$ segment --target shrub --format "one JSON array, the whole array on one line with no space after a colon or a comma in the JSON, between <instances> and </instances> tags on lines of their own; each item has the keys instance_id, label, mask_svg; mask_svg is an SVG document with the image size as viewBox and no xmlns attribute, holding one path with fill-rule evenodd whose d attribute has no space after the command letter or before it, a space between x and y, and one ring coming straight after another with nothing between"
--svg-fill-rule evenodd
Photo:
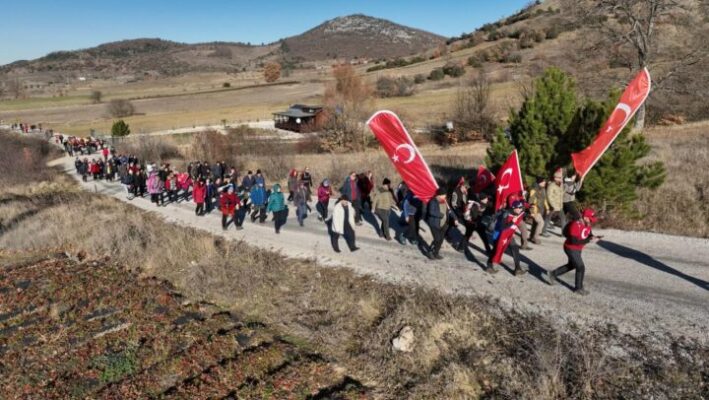
<instances>
[{"instance_id":1,"label":"shrub","mask_svg":"<svg viewBox=\"0 0 709 400\"><path fill-rule=\"evenodd\" d=\"M443 70L444 74L453 77L459 77L464 75L465 74L465 70L463 66L457 63L451 62L450 62L445 65L444 64Z\"/></svg>"},{"instance_id":2,"label":"shrub","mask_svg":"<svg viewBox=\"0 0 709 400\"><path fill-rule=\"evenodd\" d=\"M441 80L445 78L445 74L442 68L437 68L433 70L432 70L428 78L429 80L436 81Z\"/></svg>"},{"instance_id":3,"label":"shrub","mask_svg":"<svg viewBox=\"0 0 709 400\"><path fill-rule=\"evenodd\" d=\"M124 137L130 134L131 133L129 125L122 120L122 119L113 123L111 130L112 136L117 137Z\"/></svg>"},{"instance_id":4,"label":"shrub","mask_svg":"<svg viewBox=\"0 0 709 400\"><path fill-rule=\"evenodd\" d=\"M481 73L478 77L467 82L460 87L454 105L453 112L455 125L456 141L457 142L478 138L481 136L487 139L491 139L496 127L495 118L489 108L490 90L490 85L484 74Z\"/></svg>"},{"instance_id":5,"label":"shrub","mask_svg":"<svg viewBox=\"0 0 709 400\"><path fill-rule=\"evenodd\" d=\"M554 39L558 37L561 31L560 27L556 24L555 24L551 26L546 30L546 39Z\"/></svg>"},{"instance_id":6,"label":"shrub","mask_svg":"<svg viewBox=\"0 0 709 400\"><path fill-rule=\"evenodd\" d=\"M391 77L381 77L377 80L376 87L377 95L382 98L391 97L400 97L411 96L414 92L414 81L407 77L389 78Z\"/></svg>"},{"instance_id":7,"label":"shrub","mask_svg":"<svg viewBox=\"0 0 709 400\"><path fill-rule=\"evenodd\" d=\"M504 63L521 63L522 61L522 57L520 53L518 52L507 52L502 55L502 56L500 61Z\"/></svg>"},{"instance_id":8,"label":"shrub","mask_svg":"<svg viewBox=\"0 0 709 400\"><path fill-rule=\"evenodd\" d=\"M129 100L121 99L115 99L110 101L107 105L107 110L110 117L117 118L124 118L132 115L135 113L135 109L133 105Z\"/></svg>"},{"instance_id":9,"label":"shrub","mask_svg":"<svg viewBox=\"0 0 709 400\"><path fill-rule=\"evenodd\" d=\"M467 63L470 66L474 68L481 68L482 66L482 62L479 55L473 55L468 58Z\"/></svg>"},{"instance_id":10,"label":"shrub","mask_svg":"<svg viewBox=\"0 0 709 400\"><path fill-rule=\"evenodd\" d=\"M231 86L232 85L228 82L224 82L222 85L223 88L230 88Z\"/></svg>"},{"instance_id":11,"label":"shrub","mask_svg":"<svg viewBox=\"0 0 709 400\"><path fill-rule=\"evenodd\" d=\"M414 83L417 84L421 84L425 82L426 80L426 76L422 74L417 74L414 78Z\"/></svg>"}]
</instances>

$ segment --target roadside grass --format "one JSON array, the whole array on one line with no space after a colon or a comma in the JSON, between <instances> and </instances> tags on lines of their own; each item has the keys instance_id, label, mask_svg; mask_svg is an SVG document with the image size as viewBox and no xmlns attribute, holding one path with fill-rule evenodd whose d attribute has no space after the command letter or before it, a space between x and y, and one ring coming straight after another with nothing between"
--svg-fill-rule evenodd
<instances>
[{"instance_id":1,"label":"roadside grass","mask_svg":"<svg viewBox=\"0 0 709 400\"><path fill-rule=\"evenodd\" d=\"M261 321L290 336L298 338L340 364L381 398L518 398L522 399L601 398L701 398L706 390L706 362L709 350L693 340L654 333L645 338L622 335L612 326L590 326L560 325L547 317L509 309L488 298L445 295L438 292L383 283L342 268L322 268L310 260L288 259L276 253L220 238L195 229L168 224L154 214L141 211L114 199L81 192L63 196L58 187L53 194L34 206L37 212L0 234L0 249L36 251L50 247L75 254L84 252L96 257L108 256L145 276L168 280L191 299L207 301L233 310L243 320ZM414 344L409 354L393 350L391 342L406 325L414 330ZM14 200L0 203L0 210L13 215ZM13 193L33 193L27 184ZM125 371L125 363L118 363L115 372Z\"/></svg>"},{"instance_id":2,"label":"roadside grass","mask_svg":"<svg viewBox=\"0 0 709 400\"><path fill-rule=\"evenodd\" d=\"M663 161L667 170L666 182L656 190L641 190L635 205L640 218L619 218L609 224L620 228L709 238L709 172L709 129L709 123L704 122L672 127L653 127L646 133L653 150L647 161Z\"/></svg>"}]
</instances>

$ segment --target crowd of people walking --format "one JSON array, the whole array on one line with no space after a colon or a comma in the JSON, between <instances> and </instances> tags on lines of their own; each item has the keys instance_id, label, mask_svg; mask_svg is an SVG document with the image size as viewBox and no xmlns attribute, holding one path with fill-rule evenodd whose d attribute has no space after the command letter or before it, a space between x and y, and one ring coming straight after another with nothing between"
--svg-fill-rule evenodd
<instances>
[{"instance_id":1,"label":"crowd of people walking","mask_svg":"<svg viewBox=\"0 0 709 400\"><path fill-rule=\"evenodd\" d=\"M442 184L434 197L428 202L421 201L401 182L395 185L386 177L376 182L372 171L360 172L352 171L343 180L338 190L334 190L330 178L323 178L315 188L313 175L308 166L299 171L293 167L286 178L288 194L284 194L279 183L268 185L262 170L241 172L223 162L193 161L180 170L169 164L157 165L130 155L118 154L102 142L72 138L61 138L61 143L68 154L75 157L75 167L82 180L102 180L120 182L125 186L128 200L148 196L156 206L192 202L196 216L203 216L217 210L221 213L221 226L226 231L232 224L236 230L243 230L247 217L252 223L265 224L270 214L276 235L287 222L291 204L299 226L304 226L314 206L317 220L325 223L335 252L340 252L339 239L343 237L350 251L357 251L356 231L365 218L372 222L379 236L387 241L396 240L400 245L417 247L423 255L433 260L442 259L441 248L446 240L458 236L451 244L459 252L468 252L474 234L480 237L487 255L486 272L498 273L504 252L512 256L515 276L528 272L521 264L520 250L531 250L529 243L539 245L556 225L565 238L563 249L568 259L568 263L547 273L548 284L554 284L559 275L576 270L575 291L580 294L588 293L583 286L585 266L581 256L584 245L600 237L592 235L591 225L597 221L592 209L579 210L575 198L583 182L573 175L565 177L560 169L551 174L551 180L539 176L528 191L508 198L502 211L494 209L496 190L491 185L484 190L475 190L475 182L461 178L452 188ZM420 234L425 228L420 222L425 222L432 239L429 243ZM463 234L453 236L452 231L459 229ZM529 231L525 219L530 223Z\"/></svg>"}]
</instances>

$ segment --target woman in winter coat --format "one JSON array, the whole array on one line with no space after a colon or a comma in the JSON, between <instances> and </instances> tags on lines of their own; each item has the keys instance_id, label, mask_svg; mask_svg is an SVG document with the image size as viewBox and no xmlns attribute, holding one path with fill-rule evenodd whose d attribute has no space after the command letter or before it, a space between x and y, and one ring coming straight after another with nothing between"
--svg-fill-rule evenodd
<instances>
[{"instance_id":1,"label":"woman in winter coat","mask_svg":"<svg viewBox=\"0 0 709 400\"><path fill-rule=\"evenodd\" d=\"M266 212L272 212L273 214L274 225L276 234L279 234L281 227L285 224L287 216L287 208L285 204L285 200L279 184L274 184L270 195L268 199L268 204Z\"/></svg>"},{"instance_id":2,"label":"woman in winter coat","mask_svg":"<svg viewBox=\"0 0 709 400\"><path fill-rule=\"evenodd\" d=\"M331 244L335 252L340 252L339 245L339 240L340 234L344 236L350 251L354 252L359 249L356 245L356 241L354 229L355 221L354 210L347 197L343 195L335 205L331 221L331 228L332 232L331 239Z\"/></svg>"},{"instance_id":3,"label":"woman in winter coat","mask_svg":"<svg viewBox=\"0 0 709 400\"><path fill-rule=\"evenodd\" d=\"M287 182L289 191L288 202L291 202L298 187L298 175L297 171L294 167L289 173Z\"/></svg>"},{"instance_id":4,"label":"woman in winter coat","mask_svg":"<svg viewBox=\"0 0 709 400\"><path fill-rule=\"evenodd\" d=\"M318 197L318 201L316 205L316 209L319 213L318 218L320 221L328 219L328 213L329 201L332 194L332 190L329 179L325 179L321 184L318 189L317 195Z\"/></svg>"},{"instance_id":5,"label":"woman in winter coat","mask_svg":"<svg viewBox=\"0 0 709 400\"><path fill-rule=\"evenodd\" d=\"M303 222L307 215L308 207L307 209L308 191L304 182L300 181L298 185L294 194L293 200L296 207L296 214L298 222L301 227L305 224Z\"/></svg>"},{"instance_id":6,"label":"woman in winter coat","mask_svg":"<svg viewBox=\"0 0 709 400\"><path fill-rule=\"evenodd\" d=\"M151 171L147 181L148 192L151 198L151 202L159 206L163 204L162 198L163 182L159 179L158 172L155 170Z\"/></svg>"},{"instance_id":7,"label":"woman in winter coat","mask_svg":"<svg viewBox=\"0 0 709 400\"><path fill-rule=\"evenodd\" d=\"M239 218L236 218L236 213L240 206L240 200L234 191L234 187L232 185L228 185L223 191L219 199L220 209L222 213L222 226L223 230L227 230L228 219L230 216L238 231L243 229L239 222Z\"/></svg>"},{"instance_id":8,"label":"woman in winter coat","mask_svg":"<svg viewBox=\"0 0 709 400\"><path fill-rule=\"evenodd\" d=\"M200 178L195 185L193 189L193 198L196 205L195 214L199 216L204 215L204 204L206 197L206 188L205 181Z\"/></svg>"}]
</instances>

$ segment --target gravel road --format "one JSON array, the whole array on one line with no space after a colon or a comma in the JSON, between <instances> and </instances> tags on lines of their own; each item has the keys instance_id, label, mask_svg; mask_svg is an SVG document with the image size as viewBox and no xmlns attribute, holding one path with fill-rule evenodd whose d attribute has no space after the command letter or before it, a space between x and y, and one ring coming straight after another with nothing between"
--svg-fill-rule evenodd
<instances>
[{"instance_id":1,"label":"gravel road","mask_svg":"<svg viewBox=\"0 0 709 400\"><path fill-rule=\"evenodd\" d=\"M652 233L614 230L596 230L596 234L605 235L603 240L588 245L584 251L586 270L585 286L592 294L580 297L571 291L574 275L570 273L562 277L563 283L552 287L546 284L543 276L546 269L558 267L567 261L561 247L563 241L558 228L542 244L522 253L523 265L528 265L530 273L520 277L511 274L512 259L507 255L503 260L508 269L493 276L483 271L486 258L481 250L482 244L475 235L471 252L463 255L445 243L441 253L445 258L439 261L430 261L413 246L405 246L379 239L371 222L356 228L359 251L350 254L341 238L342 253L335 253L331 248L326 226L312 215L305 221L305 227L299 227L292 214L280 235L276 235L270 222L262 225L245 222L243 230L237 231L232 227L226 232L222 231L218 211L204 217L195 216L192 202L158 207L144 199L127 200L124 187L120 184L101 181L80 183L86 190L112 196L140 208L157 213L170 222L190 226L266 249L277 251L288 257L316 259L322 266L351 268L358 273L370 275L384 281L407 285L416 285L453 294L469 296L491 296L509 307L546 314L562 323L614 323L623 332L637 335L666 333L696 338L706 346L709 340L709 240ZM54 162L75 177L72 157L65 157Z\"/></svg>"}]
</instances>

